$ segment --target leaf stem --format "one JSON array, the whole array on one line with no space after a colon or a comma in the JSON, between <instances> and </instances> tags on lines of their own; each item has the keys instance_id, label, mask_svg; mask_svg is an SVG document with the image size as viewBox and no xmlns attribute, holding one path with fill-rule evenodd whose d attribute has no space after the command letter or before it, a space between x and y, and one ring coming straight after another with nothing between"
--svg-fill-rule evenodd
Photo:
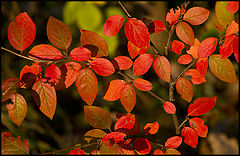
<instances>
[{"instance_id":1,"label":"leaf stem","mask_svg":"<svg viewBox=\"0 0 240 156\"><path fill-rule=\"evenodd\" d=\"M180 131L180 129L189 119L189 117L186 117L186 118L181 124L178 128Z\"/></svg>"}]
</instances>

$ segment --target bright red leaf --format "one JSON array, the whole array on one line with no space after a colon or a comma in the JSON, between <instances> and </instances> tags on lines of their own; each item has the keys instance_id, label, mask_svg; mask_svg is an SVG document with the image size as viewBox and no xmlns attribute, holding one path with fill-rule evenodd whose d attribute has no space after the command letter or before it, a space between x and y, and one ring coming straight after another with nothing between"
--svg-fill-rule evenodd
<instances>
[{"instance_id":1,"label":"bright red leaf","mask_svg":"<svg viewBox=\"0 0 240 156\"><path fill-rule=\"evenodd\" d=\"M185 51L192 56L194 58L198 58L198 53L197 55L198 48L200 44L200 41L196 38L195 38L194 42L194 46L193 44L188 51Z\"/></svg>"},{"instance_id":2,"label":"bright red leaf","mask_svg":"<svg viewBox=\"0 0 240 156\"><path fill-rule=\"evenodd\" d=\"M177 6L177 9L172 10L174 9L172 8L170 9L166 16L166 20L169 24L171 26L177 23L178 17L179 19L181 9Z\"/></svg>"},{"instance_id":3,"label":"bright red leaf","mask_svg":"<svg viewBox=\"0 0 240 156\"><path fill-rule=\"evenodd\" d=\"M151 82L148 81L140 78L136 78L138 79L134 79L133 83L136 88L142 91L150 91L152 89L152 85Z\"/></svg>"},{"instance_id":4,"label":"bright red leaf","mask_svg":"<svg viewBox=\"0 0 240 156\"><path fill-rule=\"evenodd\" d=\"M148 27L150 34L153 33L159 33L167 29L165 27L163 23L164 22L162 22L158 20L154 20L154 21L150 23Z\"/></svg>"},{"instance_id":5,"label":"bright red leaf","mask_svg":"<svg viewBox=\"0 0 240 156\"><path fill-rule=\"evenodd\" d=\"M225 39L224 43L220 46L219 51L222 56L222 58L226 58L230 56L233 52L233 43L234 39L238 36L234 35L228 35L230 36L226 36Z\"/></svg>"},{"instance_id":6,"label":"bright red leaf","mask_svg":"<svg viewBox=\"0 0 240 156\"><path fill-rule=\"evenodd\" d=\"M189 102L192 100L193 94L192 85L186 78L182 77L181 77L177 79L176 84L176 88L177 92L181 95L181 98Z\"/></svg>"},{"instance_id":7,"label":"bright red leaf","mask_svg":"<svg viewBox=\"0 0 240 156\"><path fill-rule=\"evenodd\" d=\"M133 75L142 75L146 73L148 71L152 64L153 60L153 55L151 54L144 54L140 55L134 62L133 67Z\"/></svg>"},{"instance_id":8,"label":"bright red leaf","mask_svg":"<svg viewBox=\"0 0 240 156\"><path fill-rule=\"evenodd\" d=\"M165 141L165 146L171 148L176 148L180 146L182 142L182 137L178 136L174 136L169 138L168 138L166 142Z\"/></svg>"},{"instance_id":9,"label":"bright red leaf","mask_svg":"<svg viewBox=\"0 0 240 156\"><path fill-rule=\"evenodd\" d=\"M136 138L133 142L133 146L134 148L138 154L149 154L151 150L151 145L149 141L145 138Z\"/></svg>"},{"instance_id":10,"label":"bright red leaf","mask_svg":"<svg viewBox=\"0 0 240 156\"><path fill-rule=\"evenodd\" d=\"M84 139L89 143L92 141L90 140L95 140L95 137L97 139L102 138L108 134L106 133L102 130L98 129L92 129L88 131L87 131L84 136Z\"/></svg>"},{"instance_id":11,"label":"bright red leaf","mask_svg":"<svg viewBox=\"0 0 240 156\"><path fill-rule=\"evenodd\" d=\"M109 37L111 36L115 36L119 31L123 23L123 19L125 18L119 15L112 15L114 16L110 16L106 21L103 27L103 34Z\"/></svg>"},{"instance_id":12,"label":"bright red leaf","mask_svg":"<svg viewBox=\"0 0 240 156\"><path fill-rule=\"evenodd\" d=\"M80 70L76 78L76 85L78 92L81 97L88 105L92 105L96 97L98 90L98 84L97 79L94 73L88 68L83 68L85 69Z\"/></svg>"},{"instance_id":13,"label":"bright red leaf","mask_svg":"<svg viewBox=\"0 0 240 156\"><path fill-rule=\"evenodd\" d=\"M164 152L160 149L156 149L153 151L153 155L164 155Z\"/></svg>"},{"instance_id":14,"label":"bright red leaf","mask_svg":"<svg viewBox=\"0 0 240 156\"><path fill-rule=\"evenodd\" d=\"M206 80L203 74L202 76L199 71L196 69L188 69L188 70L185 74L185 75L189 75L193 77L192 78L191 80L193 84L201 84L205 82L206 82Z\"/></svg>"},{"instance_id":15,"label":"bright red leaf","mask_svg":"<svg viewBox=\"0 0 240 156\"><path fill-rule=\"evenodd\" d=\"M70 53L70 55L71 59L72 59L76 61L86 61L90 59L91 57L91 51L89 49L82 47L76 47L78 48L74 48Z\"/></svg>"},{"instance_id":16,"label":"bright red leaf","mask_svg":"<svg viewBox=\"0 0 240 156\"><path fill-rule=\"evenodd\" d=\"M211 37L204 39L200 44L198 48L198 57L200 58L204 58L209 56L215 51L218 41L218 39L214 37Z\"/></svg>"},{"instance_id":17,"label":"bright red leaf","mask_svg":"<svg viewBox=\"0 0 240 156\"><path fill-rule=\"evenodd\" d=\"M177 54L181 54L181 52L185 47L184 43L181 42L177 40L175 40L172 42L172 46L171 50Z\"/></svg>"},{"instance_id":18,"label":"bright red leaf","mask_svg":"<svg viewBox=\"0 0 240 156\"><path fill-rule=\"evenodd\" d=\"M122 90L124 87L126 83L124 80L116 79L117 80L112 80L108 85L106 88L106 91L103 97L105 100L110 101L114 101L119 99L121 94Z\"/></svg>"},{"instance_id":19,"label":"bright red leaf","mask_svg":"<svg viewBox=\"0 0 240 156\"><path fill-rule=\"evenodd\" d=\"M239 64L239 37L237 36L233 41L233 49L234 55L236 59L236 60Z\"/></svg>"},{"instance_id":20,"label":"bright red leaf","mask_svg":"<svg viewBox=\"0 0 240 156\"><path fill-rule=\"evenodd\" d=\"M112 63L108 60L104 58L97 58L93 60L90 63L90 67L99 75L104 76L108 76L114 73L115 71L115 69Z\"/></svg>"},{"instance_id":21,"label":"bright red leaf","mask_svg":"<svg viewBox=\"0 0 240 156\"><path fill-rule=\"evenodd\" d=\"M127 46L129 54L132 59L135 58L139 53L139 55L144 54L145 54L147 50L149 47L149 43L142 48L140 48L136 46L132 43L129 41L128 40L128 45Z\"/></svg>"},{"instance_id":22,"label":"bright red leaf","mask_svg":"<svg viewBox=\"0 0 240 156\"><path fill-rule=\"evenodd\" d=\"M150 40L150 36L148 30L148 29L144 23L140 20L138 20L135 18L128 18L127 22L125 24L125 33L128 40L136 46L140 48L142 48L148 44Z\"/></svg>"},{"instance_id":23,"label":"bright red leaf","mask_svg":"<svg viewBox=\"0 0 240 156\"><path fill-rule=\"evenodd\" d=\"M199 25L205 22L207 19L209 15L209 10L206 9L201 7L193 7L189 9L188 9L186 13L184 14L183 19L183 20L188 22L189 23L193 25Z\"/></svg>"},{"instance_id":24,"label":"bright red leaf","mask_svg":"<svg viewBox=\"0 0 240 156\"><path fill-rule=\"evenodd\" d=\"M135 91L132 85L133 84L126 84L123 88L120 95L120 100L125 109L128 113L130 113L134 107L136 103L136 96Z\"/></svg>"},{"instance_id":25,"label":"bright red leaf","mask_svg":"<svg viewBox=\"0 0 240 156\"><path fill-rule=\"evenodd\" d=\"M193 59L193 57L192 56L188 54L183 54L185 55L181 55L178 59L178 63L181 64L186 64L184 65L191 63Z\"/></svg>"},{"instance_id":26,"label":"bright red leaf","mask_svg":"<svg viewBox=\"0 0 240 156\"><path fill-rule=\"evenodd\" d=\"M198 143L198 136L194 129L193 129L189 127L184 127L182 130L182 135L184 139L184 142L190 146L194 148L196 148L196 147Z\"/></svg>"},{"instance_id":27,"label":"bright red leaf","mask_svg":"<svg viewBox=\"0 0 240 156\"><path fill-rule=\"evenodd\" d=\"M233 14L237 12L239 8L239 2L237 1L229 1L226 7L226 8L229 12Z\"/></svg>"},{"instance_id":28,"label":"bright red leaf","mask_svg":"<svg viewBox=\"0 0 240 156\"><path fill-rule=\"evenodd\" d=\"M85 153L82 149L76 148L78 149L74 149L70 151L67 155L85 155Z\"/></svg>"},{"instance_id":29,"label":"bright red leaf","mask_svg":"<svg viewBox=\"0 0 240 156\"><path fill-rule=\"evenodd\" d=\"M46 68L45 72L45 76L48 80L48 82L55 84L59 83L60 75L61 77L61 72L59 68L54 64L52 64Z\"/></svg>"},{"instance_id":30,"label":"bright red leaf","mask_svg":"<svg viewBox=\"0 0 240 156\"><path fill-rule=\"evenodd\" d=\"M215 106L217 98L217 96L213 96L215 97L203 97L197 98L197 99L193 101L193 103L189 105L188 111L188 115L193 116L198 116L204 114L208 112Z\"/></svg>"},{"instance_id":31,"label":"bright red leaf","mask_svg":"<svg viewBox=\"0 0 240 156\"><path fill-rule=\"evenodd\" d=\"M85 117L88 122L92 127L102 129L109 129L111 125L111 118L109 113L102 108L95 106L84 106L84 109Z\"/></svg>"},{"instance_id":32,"label":"bright red leaf","mask_svg":"<svg viewBox=\"0 0 240 156\"><path fill-rule=\"evenodd\" d=\"M176 33L179 39L183 41L185 43L189 45L194 45L194 39L195 39L193 30L192 29L190 25L185 22L179 22L176 26Z\"/></svg>"},{"instance_id":33,"label":"bright red leaf","mask_svg":"<svg viewBox=\"0 0 240 156\"><path fill-rule=\"evenodd\" d=\"M174 104L168 101L165 101L163 105L163 107L165 111L166 112L170 114L175 114L176 112L176 108Z\"/></svg>"},{"instance_id":34,"label":"bright red leaf","mask_svg":"<svg viewBox=\"0 0 240 156\"><path fill-rule=\"evenodd\" d=\"M16 89L18 88L20 83L20 79L16 78L10 78L6 80L5 80L2 85L1 87L2 91L2 102L10 98L11 96L12 95L16 93L17 92Z\"/></svg>"},{"instance_id":35,"label":"bright red leaf","mask_svg":"<svg viewBox=\"0 0 240 156\"><path fill-rule=\"evenodd\" d=\"M111 132L109 133L102 138L102 142L109 140L111 140L112 143L118 143L122 141L124 141L124 137L126 137L126 134L121 132Z\"/></svg>"},{"instance_id":36,"label":"bright red leaf","mask_svg":"<svg viewBox=\"0 0 240 156\"><path fill-rule=\"evenodd\" d=\"M153 123L149 123L145 124L144 129L144 134L147 135L152 135L157 133L159 129L159 124L157 121Z\"/></svg>"},{"instance_id":37,"label":"bright red leaf","mask_svg":"<svg viewBox=\"0 0 240 156\"><path fill-rule=\"evenodd\" d=\"M196 117L189 119L189 124L191 127L192 128L196 131L197 135L201 137L206 137L208 130L208 128L205 124L204 126L204 121L201 119L197 117Z\"/></svg>"},{"instance_id":38,"label":"bright red leaf","mask_svg":"<svg viewBox=\"0 0 240 156\"><path fill-rule=\"evenodd\" d=\"M205 76L207 72L208 64L208 57L204 58L199 58L196 63L196 68L202 76Z\"/></svg>"},{"instance_id":39,"label":"bright red leaf","mask_svg":"<svg viewBox=\"0 0 240 156\"><path fill-rule=\"evenodd\" d=\"M135 115L131 114L126 114L128 115L125 115L118 119L115 124L114 129L116 131L118 131L126 133L131 129L134 127L135 123Z\"/></svg>"},{"instance_id":40,"label":"bright red leaf","mask_svg":"<svg viewBox=\"0 0 240 156\"><path fill-rule=\"evenodd\" d=\"M125 70L129 69L132 65L133 63L131 59L129 57L125 56L118 56L116 57L111 61L115 68L115 69L120 70Z\"/></svg>"},{"instance_id":41,"label":"bright red leaf","mask_svg":"<svg viewBox=\"0 0 240 156\"><path fill-rule=\"evenodd\" d=\"M24 12L15 17L15 21L13 21L9 24L8 31L8 39L11 45L16 49L22 52L25 49L30 46L33 41L35 38L36 32L36 28L34 23L31 18L30 18L26 12Z\"/></svg>"},{"instance_id":42,"label":"bright red leaf","mask_svg":"<svg viewBox=\"0 0 240 156\"><path fill-rule=\"evenodd\" d=\"M230 25L229 24L226 30L226 36L237 33L239 31L239 27L238 23L237 23L233 20Z\"/></svg>"},{"instance_id":43,"label":"bright red leaf","mask_svg":"<svg viewBox=\"0 0 240 156\"><path fill-rule=\"evenodd\" d=\"M168 60L165 56L159 56L159 55L155 58L154 63L154 68L155 72L159 77L160 78L165 81L168 82L170 82L170 78L171 68L170 64Z\"/></svg>"}]
</instances>

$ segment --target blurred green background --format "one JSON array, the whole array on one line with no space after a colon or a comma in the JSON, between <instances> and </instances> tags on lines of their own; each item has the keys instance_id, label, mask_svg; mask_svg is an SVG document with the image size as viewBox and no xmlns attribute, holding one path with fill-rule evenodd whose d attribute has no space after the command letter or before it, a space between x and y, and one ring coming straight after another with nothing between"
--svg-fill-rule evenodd
<instances>
[{"instance_id":1,"label":"blurred green background","mask_svg":"<svg viewBox=\"0 0 240 156\"><path fill-rule=\"evenodd\" d=\"M40 44L51 44L47 37L46 28L48 18L52 16L62 21L68 25L72 33L73 38L70 50L80 45L80 29L85 29L96 32L102 36L108 44L109 48L109 58L112 59L117 56L124 55L129 57L127 49L127 40L122 27L118 35L111 37L104 36L102 32L103 25L108 17L116 14L126 17L117 2L109 1L71 1L64 2L58 1L1 1L1 46L11 50L16 51L9 43L7 35L9 23L19 14L26 11L36 25L36 37L33 43L24 51L27 52L34 46ZM1 132L10 131L15 137L20 135L22 139L28 139L30 144L30 154L36 154L53 151L64 148L69 147L82 142L82 137L86 132L92 128L84 118L83 106L87 104L82 100L78 93L74 83L72 86L65 90L57 91L57 108L53 120L48 119L35 105L31 96L31 90L20 89L20 93L25 97L28 105L28 112L26 117L20 127L16 126L9 117L6 107L7 102L3 102L1 106ZM223 154L238 153L239 116L238 89L238 84L234 85L226 83L216 78L209 69L206 76L207 82L199 85L193 85L194 94L193 100L199 97L208 96L217 96L217 103L213 110L201 116L208 126L209 130L207 138L199 138L199 142L196 149L190 147L184 143L178 148L180 152L196 154ZM175 129L171 115L165 113L161 103L147 93L139 91L135 89L137 97L136 105L132 112L139 121L142 134L145 123L158 121L160 126L159 132L151 137L161 142L163 145L167 138L175 135ZM125 1L123 2L131 15L140 19L144 17L154 20L159 20L163 22L168 29L165 19L167 13L170 8L175 8L181 5L181 1L173 1L169 2L161 1ZM192 27L197 38L201 41L210 36L218 38L219 34L218 30L213 26L215 2L211 1L197 1L189 3L188 8L196 6L205 8L210 10L210 15L208 19L204 24ZM98 93L93 105L101 107L110 112L114 122L116 120L115 113L127 113L119 101L109 102L103 99L103 95L105 87L110 81L117 78L123 79L120 75L114 74L110 76L102 77L97 75L99 86ZM1 50L1 84L8 78L19 77L20 71L26 64L31 65L31 62ZM168 84L159 79L152 68L144 76L137 76L153 82L153 91L166 100L168 99ZM181 99L178 93L174 90L174 96L177 107L177 116L181 124L187 114L187 110L189 103ZM156 46L160 52L164 52L164 46L168 36L167 32L160 33L151 35L151 40ZM177 64L177 59L179 55L169 52L169 58L171 65L173 78L175 78L186 66ZM232 54L229 58L232 62L235 68L238 77L239 71L238 64ZM126 73L132 76L132 68L124 72ZM172 40L180 40L174 33ZM153 49L150 47L147 53L153 53ZM182 53L186 53L185 48ZM219 53L217 49L214 53ZM157 147L153 145L153 149Z\"/></svg>"}]
</instances>

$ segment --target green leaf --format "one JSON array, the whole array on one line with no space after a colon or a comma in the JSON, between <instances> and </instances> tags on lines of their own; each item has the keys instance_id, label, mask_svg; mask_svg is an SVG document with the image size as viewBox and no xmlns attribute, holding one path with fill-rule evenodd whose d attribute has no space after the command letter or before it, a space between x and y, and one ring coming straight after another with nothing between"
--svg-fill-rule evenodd
<instances>
[{"instance_id":1,"label":"green leaf","mask_svg":"<svg viewBox=\"0 0 240 156\"><path fill-rule=\"evenodd\" d=\"M217 1L215 5L215 11L218 22L225 28L226 28L226 26L232 22L234 14L232 14L229 12L228 11L226 8L228 3L227 1Z\"/></svg>"}]
</instances>

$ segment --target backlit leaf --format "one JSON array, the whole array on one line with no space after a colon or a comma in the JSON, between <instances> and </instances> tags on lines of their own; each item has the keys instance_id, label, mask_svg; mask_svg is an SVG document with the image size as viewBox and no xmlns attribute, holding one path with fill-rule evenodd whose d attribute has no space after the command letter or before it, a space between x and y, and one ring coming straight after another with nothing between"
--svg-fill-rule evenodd
<instances>
[{"instance_id":1,"label":"backlit leaf","mask_svg":"<svg viewBox=\"0 0 240 156\"><path fill-rule=\"evenodd\" d=\"M225 39L224 43L220 46L219 51L222 56L222 58L226 58L230 56L233 52L233 43L234 39L238 36L234 35L228 35L230 36L226 36Z\"/></svg>"},{"instance_id":2,"label":"backlit leaf","mask_svg":"<svg viewBox=\"0 0 240 156\"><path fill-rule=\"evenodd\" d=\"M144 134L147 135L152 135L157 133L159 129L159 125L157 121L153 123L149 123L145 124L144 129Z\"/></svg>"},{"instance_id":3,"label":"backlit leaf","mask_svg":"<svg viewBox=\"0 0 240 156\"><path fill-rule=\"evenodd\" d=\"M82 149L76 148L78 149L74 149L70 151L67 155L85 155L85 153Z\"/></svg>"},{"instance_id":4,"label":"backlit leaf","mask_svg":"<svg viewBox=\"0 0 240 156\"><path fill-rule=\"evenodd\" d=\"M159 33L167 29L165 27L163 23L164 22L162 22L158 20L154 20L153 23L152 21L148 27L150 33Z\"/></svg>"},{"instance_id":5,"label":"backlit leaf","mask_svg":"<svg viewBox=\"0 0 240 156\"><path fill-rule=\"evenodd\" d=\"M129 69L132 65L133 63L131 59L129 57L125 56L118 56L116 57L111 61L115 68L115 69L120 70L125 70Z\"/></svg>"},{"instance_id":6,"label":"backlit leaf","mask_svg":"<svg viewBox=\"0 0 240 156\"><path fill-rule=\"evenodd\" d=\"M165 101L163 105L163 107L165 111L166 112L170 114L175 114L176 112L176 108L174 104L168 101Z\"/></svg>"},{"instance_id":7,"label":"backlit leaf","mask_svg":"<svg viewBox=\"0 0 240 156\"><path fill-rule=\"evenodd\" d=\"M197 98L197 99L193 101L193 103L189 105L188 110L188 115L193 116L198 116L204 114L208 112L215 106L217 98L217 96L213 96L215 97L203 97Z\"/></svg>"},{"instance_id":8,"label":"backlit leaf","mask_svg":"<svg viewBox=\"0 0 240 156\"><path fill-rule=\"evenodd\" d=\"M102 130L98 129L92 129L88 131L87 131L84 136L84 139L89 143L96 138L97 139L102 138L108 134L106 133Z\"/></svg>"},{"instance_id":9,"label":"backlit leaf","mask_svg":"<svg viewBox=\"0 0 240 156\"><path fill-rule=\"evenodd\" d=\"M84 106L84 109L85 117L88 122L92 127L102 129L109 129L111 125L111 118L109 113L102 108L95 106Z\"/></svg>"},{"instance_id":10,"label":"backlit leaf","mask_svg":"<svg viewBox=\"0 0 240 156\"><path fill-rule=\"evenodd\" d=\"M103 97L105 100L110 101L114 101L119 99L122 92L122 90L124 87L126 83L124 80L116 79L117 80L112 80L108 85L106 89L106 91Z\"/></svg>"},{"instance_id":11,"label":"backlit leaf","mask_svg":"<svg viewBox=\"0 0 240 156\"><path fill-rule=\"evenodd\" d=\"M128 45L127 46L129 54L132 59L135 58L139 53L139 55L144 54L145 54L148 48L149 48L149 44L146 45L142 48L140 48L136 46L132 43L129 41L128 40Z\"/></svg>"},{"instance_id":12,"label":"backlit leaf","mask_svg":"<svg viewBox=\"0 0 240 156\"><path fill-rule=\"evenodd\" d=\"M154 68L155 72L159 77L160 78L165 81L168 82L170 82L170 78L171 68L170 64L168 60L165 56L159 56L159 55L155 58L154 63Z\"/></svg>"},{"instance_id":13,"label":"backlit leaf","mask_svg":"<svg viewBox=\"0 0 240 156\"><path fill-rule=\"evenodd\" d=\"M177 150L173 148L170 148L166 149L166 150L165 154L168 155L181 155L181 153Z\"/></svg>"},{"instance_id":14,"label":"backlit leaf","mask_svg":"<svg viewBox=\"0 0 240 156\"><path fill-rule=\"evenodd\" d=\"M57 84L59 81L61 75L61 71L60 70L55 64L52 64L46 68L45 71L45 77L47 78L48 82L55 84Z\"/></svg>"},{"instance_id":15,"label":"backlit leaf","mask_svg":"<svg viewBox=\"0 0 240 156\"><path fill-rule=\"evenodd\" d=\"M160 149L156 149L153 151L153 155L164 155L164 152Z\"/></svg>"},{"instance_id":16,"label":"backlit leaf","mask_svg":"<svg viewBox=\"0 0 240 156\"><path fill-rule=\"evenodd\" d=\"M15 17L15 21L13 21L9 24L8 31L8 39L11 45L16 49L22 52L25 49L30 46L33 41L35 38L36 32L36 28L34 23L31 18L30 18L26 12L24 12Z\"/></svg>"},{"instance_id":17,"label":"backlit leaf","mask_svg":"<svg viewBox=\"0 0 240 156\"><path fill-rule=\"evenodd\" d=\"M222 56L218 54L214 54L209 57L209 67L211 71L216 77L225 82L231 83L235 83L234 84L238 82L236 75L235 70L232 63L231 62L228 58L223 59L221 58Z\"/></svg>"},{"instance_id":18,"label":"backlit leaf","mask_svg":"<svg viewBox=\"0 0 240 156\"><path fill-rule=\"evenodd\" d=\"M41 66L39 64L35 63L34 62L31 66L25 65L22 69L20 73L20 79L23 80L21 79L26 80L28 79L24 78L23 79L24 75L24 74L31 73L34 75L38 75L41 71Z\"/></svg>"},{"instance_id":19,"label":"backlit leaf","mask_svg":"<svg viewBox=\"0 0 240 156\"><path fill-rule=\"evenodd\" d=\"M61 49L65 49L65 50L70 46L72 39L72 35L70 30L66 24L61 21L57 19L52 16L50 16L48 21L47 24L47 34L48 38L52 44Z\"/></svg>"},{"instance_id":20,"label":"backlit leaf","mask_svg":"<svg viewBox=\"0 0 240 156\"><path fill-rule=\"evenodd\" d=\"M151 54L144 54L140 55L134 62L133 67L133 75L142 75L146 73L148 71L152 64L153 60L153 55Z\"/></svg>"},{"instance_id":21,"label":"backlit leaf","mask_svg":"<svg viewBox=\"0 0 240 156\"><path fill-rule=\"evenodd\" d=\"M15 90L19 87L20 81L18 78L10 78L6 80L5 80L2 85L1 87L2 91L2 102L10 98L11 96L12 95L16 93L17 91Z\"/></svg>"},{"instance_id":22,"label":"backlit leaf","mask_svg":"<svg viewBox=\"0 0 240 156\"><path fill-rule=\"evenodd\" d=\"M130 113L134 107L136 103L136 96L135 91L132 85L133 84L126 84L123 88L121 92L120 99L121 102L127 112Z\"/></svg>"},{"instance_id":23,"label":"backlit leaf","mask_svg":"<svg viewBox=\"0 0 240 156\"><path fill-rule=\"evenodd\" d=\"M115 124L114 129L116 131L118 131L126 133L131 129L134 127L135 123L135 115L131 114L126 114L128 115L125 115L118 119Z\"/></svg>"},{"instance_id":24,"label":"backlit leaf","mask_svg":"<svg viewBox=\"0 0 240 156\"><path fill-rule=\"evenodd\" d=\"M133 83L136 88L142 91L148 91L152 90L153 87L152 86L151 82L148 81L140 78L135 78L137 79L134 79Z\"/></svg>"},{"instance_id":25,"label":"backlit leaf","mask_svg":"<svg viewBox=\"0 0 240 156\"><path fill-rule=\"evenodd\" d=\"M237 33L239 31L239 27L238 23L237 23L233 20L230 25L229 24L226 30L226 36Z\"/></svg>"},{"instance_id":26,"label":"backlit leaf","mask_svg":"<svg viewBox=\"0 0 240 156\"><path fill-rule=\"evenodd\" d=\"M125 24L125 33L128 40L136 46L140 48L142 48L147 44L149 43L150 39L150 38L149 34L148 29L144 23L140 20L138 20L135 18L128 18L127 22Z\"/></svg>"},{"instance_id":27,"label":"backlit leaf","mask_svg":"<svg viewBox=\"0 0 240 156\"><path fill-rule=\"evenodd\" d=\"M165 146L171 148L176 148L180 146L182 142L182 137L178 136L174 136L169 138L168 138L166 142L165 141Z\"/></svg>"},{"instance_id":28,"label":"backlit leaf","mask_svg":"<svg viewBox=\"0 0 240 156\"><path fill-rule=\"evenodd\" d=\"M196 148L198 141L198 136L194 129L193 129L189 127L184 127L182 130L182 135L184 139L184 142L190 146L194 148Z\"/></svg>"},{"instance_id":29,"label":"backlit leaf","mask_svg":"<svg viewBox=\"0 0 240 156\"><path fill-rule=\"evenodd\" d=\"M112 143L118 143L122 141L124 141L124 137L126 137L126 134L121 132L111 132L109 133L102 138L102 142L103 141L111 140Z\"/></svg>"},{"instance_id":30,"label":"backlit leaf","mask_svg":"<svg viewBox=\"0 0 240 156\"><path fill-rule=\"evenodd\" d=\"M72 59L76 61L86 61L91 58L91 51L89 49L82 47L76 47L78 48L74 48L70 53L71 60Z\"/></svg>"},{"instance_id":31,"label":"backlit leaf","mask_svg":"<svg viewBox=\"0 0 240 156\"><path fill-rule=\"evenodd\" d=\"M202 76L205 76L207 72L208 64L208 57L204 58L199 58L196 63L196 68Z\"/></svg>"},{"instance_id":32,"label":"backlit leaf","mask_svg":"<svg viewBox=\"0 0 240 156\"><path fill-rule=\"evenodd\" d=\"M185 47L184 43L181 42L177 40L174 40L172 43L172 45L171 50L177 54L181 54L181 52Z\"/></svg>"},{"instance_id":33,"label":"backlit leaf","mask_svg":"<svg viewBox=\"0 0 240 156\"><path fill-rule=\"evenodd\" d=\"M215 7L215 11L217 19L221 25L225 28L226 28L226 26L232 22L233 18L233 14L228 11L227 8L228 2L226 1L218 1L217 3L216 1Z\"/></svg>"},{"instance_id":34,"label":"backlit leaf","mask_svg":"<svg viewBox=\"0 0 240 156\"><path fill-rule=\"evenodd\" d=\"M206 9L201 7L193 7L189 9L188 9L186 13L184 14L183 19L183 20L188 22L193 25L199 25L205 22L207 19L209 15L209 10Z\"/></svg>"},{"instance_id":35,"label":"backlit leaf","mask_svg":"<svg viewBox=\"0 0 240 156\"><path fill-rule=\"evenodd\" d=\"M183 54L185 55L181 55L178 59L178 63L181 64L187 64L191 63L193 59L191 55L187 54Z\"/></svg>"},{"instance_id":36,"label":"backlit leaf","mask_svg":"<svg viewBox=\"0 0 240 156\"><path fill-rule=\"evenodd\" d=\"M233 41L233 47L234 55L236 59L236 60L239 64L239 37L237 36Z\"/></svg>"},{"instance_id":37,"label":"backlit leaf","mask_svg":"<svg viewBox=\"0 0 240 156\"><path fill-rule=\"evenodd\" d=\"M200 42L196 37L194 40L194 45L192 45L188 51L185 51L192 56L194 58L198 58L198 53L197 55L198 48L200 44Z\"/></svg>"},{"instance_id":38,"label":"backlit leaf","mask_svg":"<svg viewBox=\"0 0 240 156\"><path fill-rule=\"evenodd\" d=\"M188 69L186 73L185 74L185 75L189 75L193 77L192 78L191 80L193 84L201 84L205 82L206 82L206 80L203 74L202 76L199 71L196 69Z\"/></svg>"},{"instance_id":39,"label":"backlit leaf","mask_svg":"<svg viewBox=\"0 0 240 156\"><path fill-rule=\"evenodd\" d=\"M88 105L92 105L96 97L98 90L98 84L97 79L94 73L88 68L85 68L80 70L76 78L76 85L78 92L81 97Z\"/></svg>"},{"instance_id":40,"label":"backlit leaf","mask_svg":"<svg viewBox=\"0 0 240 156\"><path fill-rule=\"evenodd\" d=\"M104 76L108 76L114 73L115 71L115 69L112 63L108 60L104 58L97 58L93 60L90 63L90 67L99 75Z\"/></svg>"},{"instance_id":41,"label":"backlit leaf","mask_svg":"<svg viewBox=\"0 0 240 156\"><path fill-rule=\"evenodd\" d=\"M198 48L198 57L200 58L204 58L209 56L216 50L217 42L218 44L218 39L214 37L210 37L205 39L200 43L200 44Z\"/></svg>"},{"instance_id":42,"label":"backlit leaf","mask_svg":"<svg viewBox=\"0 0 240 156\"><path fill-rule=\"evenodd\" d=\"M151 150L151 145L149 141L145 138L136 138L133 142L133 146L134 148L138 154L149 154Z\"/></svg>"},{"instance_id":43,"label":"backlit leaf","mask_svg":"<svg viewBox=\"0 0 240 156\"><path fill-rule=\"evenodd\" d=\"M193 94L192 85L186 78L182 77L181 77L177 79L176 84L176 88L177 92L181 95L181 98L189 102L192 100Z\"/></svg>"},{"instance_id":44,"label":"backlit leaf","mask_svg":"<svg viewBox=\"0 0 240 156\"><path fill-rule=\"evenodd\" d=\"M181 9L178 7L176 7L178 8L173 10L173 8L170 9L166 16L166 20L169 24L171 26L177 23L178 17L179 19Z\"/></svg>"},{"instance_id":45,"label":"backlit leaf","mask_svg":"<svg viewBox=\"0 0 240 156\"><path fill-rule=\"evenodd\" d=\"M197 117L196 117L189 119L189 124L191 127L192 128L196 131L197 135L201 137L206 137L208 130L208 128L205 124L204 126L204 121L201 119Z\"/></svg>"},{"instance_id":46,"label":"backlit leaf","mask_svg":"<svg viewBox=\"0 0 240 156\"><path fill-rule=\"evenodd\" d=\"M229 12L233 14L237 12L239 8L239 2L237 1L229 1L226 7L226 8L228 11Z\"/></svg>"},{"instance_id":47,"label":"backlit leaf","mask_svg":"<svg viewBox=\"0 0 240 156\"><path fill-rule=\"evenodd\" d=\"M114 16L110 16L106 21L103 27L103 31L104 35L109 36L107 37L114 36L119 32L119 31L123 23L123 19L125 18L119 15L112 15Z\"/></svg>"},{"instance_id":48,"label":"backlit leaf","mask_svg":"<svg viewBox=\"0 0 240 156\"><path fill-rule=\"evenodd\" d=\"M185 22L179 22L176 26L176 33L179 39L183 41L185 43L189 45L193 45L194 43L194 39L195 39L193 30L192 29L190 25Z\"/></svg>"},{"instance_id":49,"label":"backlit leaf","mask_svg":"<svg viewBox=\"0 0 240 156\"><path fill-rule=\"evenodd\" d=\"M100 148L100 154L105 155L118 155L116 154L120 155L123 155L124 153L124 152L120 145L119 144L111 143L111 140L105 140L107 141L103 141Z\"/></svg>"}]
</instances>

